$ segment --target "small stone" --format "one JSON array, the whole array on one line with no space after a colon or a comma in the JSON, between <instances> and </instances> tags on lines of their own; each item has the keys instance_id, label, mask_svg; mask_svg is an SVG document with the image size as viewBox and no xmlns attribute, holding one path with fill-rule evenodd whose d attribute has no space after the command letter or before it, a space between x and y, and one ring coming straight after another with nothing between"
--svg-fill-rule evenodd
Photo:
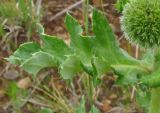
<instances>
[{"instance_id":1,"label":"small stone","mask_svg":"<svg viewBox=\"0 0 160 113\"><path fill-rule=\"evenodd\" d=\"M30 78L29 77L25 77L27 78L24 78L18 81L17 86L22 89L28 89L32 84L32 82Z\"/></svg>"},{"instance_id":2,"label":"small stone","mask_svg":"<svg viewBox=\"0 0 160 113\"><path fill-rule=\"evenodd\" d=\"M17 71L13 70L8 70L10 71L5 72L3 76L5 79L10 80L14 80L18 78L19 77L19 73Z\"/></svg>"}]
</instances>

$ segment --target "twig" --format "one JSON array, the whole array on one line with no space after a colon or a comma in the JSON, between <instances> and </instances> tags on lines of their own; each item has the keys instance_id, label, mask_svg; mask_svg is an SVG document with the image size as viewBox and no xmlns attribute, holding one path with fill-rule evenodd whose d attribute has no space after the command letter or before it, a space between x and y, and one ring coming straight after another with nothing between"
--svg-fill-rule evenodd
<instances>
[{"instance_id":1,"label":"twig","mask_svg":"<svg viewBox=\"0 0 160 113\"><path fill-rule=\"evenodd\" d=\"M24 106L28 101L31 97L32 95L36 90L36 88L34 86L33 91L32 89L30 93L24 102L23 101L22 106ZM35 86L36 86L38 87L41 83L49 74L49 72L46 72L41 80L40 80L37 84L35 80Z\"/></svg>"},{"instance_id":2,"label":"twig","mask_svg":"<svg viewBox=\"0 0 160 113\"><path fill-rule=\"evenodd\" d=\"M124 38L123 35L117 40L120 41Z\"/></svg>"},{"instance_id":3,"label":"twig","mask_svg":"<svg viewBox=\"0 0 160 113\"><path fill-rule=\"evenodd\" d=\"M52 21L64 14L68 11L82 4L83 0L82 0L80 1L79 1L72 5L59 12L49 19L49 21Z\"/></svg>"},{"instance_id":4,"label":"twig","mask_svg":"<svg viewBox=\"0 0 160 113\"><path fill-rule=\"evenodd\" d=\"M11 64L9 62L6 67L0 72L0 76L1 76L10 68Z\"/></svg>"},{"instance_id":5,"label":"twig","mask_svg":"<svg viewBox=\"0 0 160 113\"><path fill-rule=\"evenodd\" d=\"M32 99L29 99L28 102L31 103L44 107L50 108L54 108L52 106L48 105L45 103L46 104L38 102ZM24 99L20 99L25 102L27 100Z\"/></svg>"},{"instance_id":6,"label":"twig","mask_svg":"<svg viewBox=\"0 0 160 113\"><path fill-rule=\"evenodd\" d=\"M140 46L136 45L136 49L135 56L137 59L139 56L139 47Z\"/></svg>"},{"instance_id":7,"label":"twig","mask_svg":"<svg viewBox=\"0 0 160 113\"><path fill-rule=\"evenodd\" d=\"M132 87L131 100L133 100L134 99L136 90L135 86Z\"/></svg>"}]
</instances>

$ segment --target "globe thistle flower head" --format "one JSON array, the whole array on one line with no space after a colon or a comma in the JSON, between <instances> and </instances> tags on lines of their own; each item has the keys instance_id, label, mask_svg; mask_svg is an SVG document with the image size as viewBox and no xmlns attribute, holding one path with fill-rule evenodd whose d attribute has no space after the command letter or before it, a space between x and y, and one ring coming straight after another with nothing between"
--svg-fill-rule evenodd
<instances>
[{"instance_id":1,"label":"globe thistle flower head","mask_svg":"<svg viewBox=\"0 0 160 113\"><path fill-rule=\"evenodd\" d=\"M126 5L123 11L123 15L121 19L122 31L123 29L126 38L132 43L138 44L143 47L148 48L157 47L155 46L160 46L160 0L130 0L130 2L126 4Z\"/></svg>"}]
</instances>

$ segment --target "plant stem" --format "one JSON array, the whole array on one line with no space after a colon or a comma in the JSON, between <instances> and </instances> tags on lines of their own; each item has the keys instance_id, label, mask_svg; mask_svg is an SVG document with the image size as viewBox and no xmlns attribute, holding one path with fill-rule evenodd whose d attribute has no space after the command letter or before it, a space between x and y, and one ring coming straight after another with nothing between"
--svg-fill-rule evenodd
<instances>
[{"instance_id":1,"label":"plant stem","mask_svg":"<svg viewBox=\"0 0 160 113\"><path fill-rule=\"evenodd\" d=\"M87 100L89 100L89 103L91 107L92 107L92 106L94 103L93 95L94 93L93 81L91 76L85 73L84 74L82 79L84 86L84 87L86 91L87 96L86 94L87 98L86 96ZM90 111L91 113L93 112L91 111Z\"/></svg>"},{"instance_id":2,"label":"plant stem","mask_svg":"<svg viewBox=\"0 0 160 113\"><path fill-rule=\"evenodd\" d=\"M83 5L83 10L84 18L85 26L85 30L86 36L88 34L89 30L88 31L89 23L88 16L89 16L88 12L89 6L89 0L84 0Z\"/></svg>"},{"instance_id":3,"label":"plant stem","mask_svg":"<svg viewBox=\"0 0 160 113\"><path fill-rule=\"evenodd\" d=\"M156 88L153 88L151 94L151 101L150 106L149 113L160 113L160 87Z\"/></svg>"},{"instance_id":4,"label":"plant stem","mask_svg":"<svg viewBox=\"0 0 160 113\"><path fill-rule=\"evenodd\" d=\"M89 95L91 107L94 103L93 100L93 86L92 77L90 76L88 76L89 89Z\"/></svg>"},{"instance_id":5,"label":"plant stem","mask_svg":"<svg viewBox=\"0 0 160 113\"><path fill-rule=\"evenodd\" d=\"M105 11L103 5L103 0L100 0L101 5L103 13L105 13Z\"/></svg>"}]
</instances>

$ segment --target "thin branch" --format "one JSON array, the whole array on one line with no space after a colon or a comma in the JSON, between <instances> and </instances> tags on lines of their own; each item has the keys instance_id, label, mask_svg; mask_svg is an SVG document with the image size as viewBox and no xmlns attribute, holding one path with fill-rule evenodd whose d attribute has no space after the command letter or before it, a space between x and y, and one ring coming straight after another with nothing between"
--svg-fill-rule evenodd
<instances>
[{"instance_id":1,"label":"thin branch","mask_svg":"<svg viewBox=\"0 0 160 113\"><path fill-rule=\"evenodd\" d=\"M135 56L137 59L139 56L139 47L140 46L136 45L136 49Z\"/></svg>"},{"instance_id":2,"label":"thin branch","mask_svg":"<svg viewBox=\"0 0 160 113\"><path fill-rule=\"evenodd\" d=\"M79 1L72 5L59 12L52 17L51 17L49 21L52 21L64 14L70 10L82 4L83 2L83 0L82 0L80 1Z\"/></svg>"},{"instance_id":3,"label":"thin branch","mask_svg":"<svg viewBox=\"0 0 160 113\"><path fill-rule=\"evenodd\" d=\"M24 106L32 96L32 93L33 95L36 90L35 86L31 91L29 95L27 96L25 100L22 104L22 106ZM44 73L43 79L42 77L40 81L39 80L37 84L35 79L34 83L37 88L41 83L49 74L49 72L45 72L47 73Z\"/></svg>"}]
</instances>

